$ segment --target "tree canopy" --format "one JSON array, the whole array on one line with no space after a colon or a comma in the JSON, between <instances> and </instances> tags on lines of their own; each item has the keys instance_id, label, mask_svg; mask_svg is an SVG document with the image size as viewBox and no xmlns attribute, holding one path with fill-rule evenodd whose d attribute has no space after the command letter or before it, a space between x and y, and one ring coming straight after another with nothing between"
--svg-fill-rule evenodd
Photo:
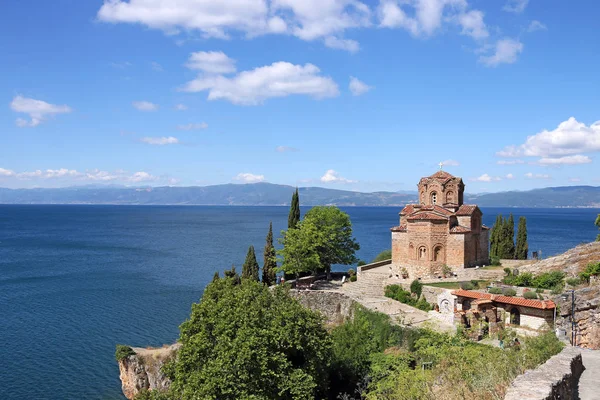
<instances>
[{"instance_id":1,"label":"tree canopy","mask_svg":"<svg viewBox=\"0 0 600 400\"><path fill-rule=\"evenodd\" d=\"M519 220L517 235L515 253L515 259L522 260L526 260L528 256L528 251L529 251L527 238L527 234L526 217L520 217Z\"/></svg>"},{"instance_id":2,"label":"tree canopy","mask_svg":"<svg viewBox=\"0 0 600 400\"><path fill-rule=\"evenodd\" d=\"M511 213L508 219L504 219L502 215L498 215L490 234L490 256L493 260L495 258L502 259L515 259L514 226L514 218Z\"/></svg>"},{"instance_id":3,"label":"tree canopy","mask_svg":"<svg viewBox=\"0 0 600 400\"><path fill-rule=\"evenodd\" d=\"M595 221L595 225L600 229L600 215L599 213ZM600 234L598 234L596 241L600 241Z\"/></svg>"},{"instance_id":4,"label":"tree canopy","mask_svg":"<svg viewBox=\"0 0 600 400\"><path fill-rule=\"evenodd\" d=\"M319 254L317 250L319 244L322 240L322 235L317 229L315 225L309 222L301 221L296 228L287 230L282 232L282 236L279 240L284 247L276 253L281 256L281 265L280 269L286 273L298 277L300 273L307 272L311 272L316 273L321 265Z\"/></svg>"},{"instance_id":5,"label":"tree canopy","mask_svg":"<svg viewBox=\"0 0 600 400\"><path fill-rule=\"evenodd\" d=\"M181 400L204 399L234 400L241 399L312 399L325 397L329 380L328 375L332 345L320 314L303 307L280 285L271 291L267 286L245 278L238 286L232 279L224 278L208 285L200 302L192 306L191 317L180 326L180 341L182 346L174 363L166 368L173 381L171 389L174 397Z\"/></svg>"},{"instance_id":6,"label":"tree canopy","mask_svg":"<svg viewBox=\"0 0 600 400\"><path fill-rule=\"evenodd\" d=\"M386 249L388 250L384 250L377 255L372 261L373 263L376 262L387 260L392 258L392 253L390 249Z\"/></svg>"}]
</instances>

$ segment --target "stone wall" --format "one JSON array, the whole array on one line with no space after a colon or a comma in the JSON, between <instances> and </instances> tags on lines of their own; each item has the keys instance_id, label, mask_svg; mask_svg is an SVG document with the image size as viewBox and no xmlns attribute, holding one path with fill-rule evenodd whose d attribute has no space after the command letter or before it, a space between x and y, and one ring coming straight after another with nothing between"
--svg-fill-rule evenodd
<instances>
[{"instance_id":1,"label":"stone wall","mask_svg":"<svg viewBox=\"0 0 600 400\"><path fill-rule=\"evenodd\" d=\"M552 357L545 363L533 370L528 371L516 378L507 390L505 400L521 400L525 399L532 400L573 400L578 399L577 388L580 377L584 369L582 361L581 353L577 348L571 347L567 347L560 353Z\"/></svg>"},{"instance_id":2,"label":"stone wall","mask_svg":"<svg viewBox=\"0 0 600 400\"><path fill-rule=\"evenodd\" d=\"M591 286L575 291L575 312L576 334L576 344L581 347L600 350L600 286ZM568 299L564 300L559 296L553 299L558 304L560 312L557 321L557 327L565 331L567 338L571 338L571 297L569 293Z\"/></svg>"},{"instance_id":3,"label":"stone wall","mask_svg":"<svg viewBox=\"0 0 600 400\"><path fill-rule=\"evenodd\" d=\"M310 290L291 290L290 294L297 299L303 305L313 310L319 311L325 318L327 324L334 325L343 323L345 320L353 318L354 306L356 302L344 294L337 292L320 290L316 291Z\"/></svg>"}]
</instances>

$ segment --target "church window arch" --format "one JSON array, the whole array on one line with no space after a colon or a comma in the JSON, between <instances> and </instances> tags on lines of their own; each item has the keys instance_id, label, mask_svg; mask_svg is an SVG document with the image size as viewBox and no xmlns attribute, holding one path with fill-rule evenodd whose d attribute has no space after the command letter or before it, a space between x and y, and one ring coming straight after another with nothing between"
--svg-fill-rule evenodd
<instances>
[{"instance_id":1,"label":"church window arch","mask_svg":"<svg viewBox=\"0 0 600 400\"><path fill-rule=\"evenodd\" d=\"M433 205L437 204L437 192L432 192L431 195L431 204Z\"/></svg>"},{"instance_id":2,"label":"church window arch","mask_svg":"<svg viewBox=\"0 0 600 400\"><path fill-rule=\"evenodd\" d=\"M452 191L448 191L446 194L446 203L453 203L454 201L453 202L454 193Z\"/></svg>"},{"instance_id":3,"label":"church window arch","mask_svg":"<svg viewBox=\"0 0 600 400\"><path fill-rule=\"evenodd\" d=\"M433 250L433 261L443 261L444 259L443 250L443 246L439 244L435 246Z\"/></svg>"},{"instance_id":4,"label":"church window arch","mask_svg":"<svg viewBox=\"0 0 600 400\"><path fill-rule=\"evenodd\" d=\"M417 258L420 260L427 260L427 247L423 245L419 247L417 253Z\"/></svg>"}]
</instances>

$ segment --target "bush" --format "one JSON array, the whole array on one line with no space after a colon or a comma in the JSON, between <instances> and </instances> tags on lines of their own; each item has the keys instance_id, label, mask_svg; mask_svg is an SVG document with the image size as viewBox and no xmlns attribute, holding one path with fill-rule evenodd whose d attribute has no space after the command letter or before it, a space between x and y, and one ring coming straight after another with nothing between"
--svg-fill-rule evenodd
<instances>
[{"instance_id":1,"label":"bush","mask_svg":"<svg viewBox=\"0 0 600 400\"><path fill-rule=\"evenodd\" d=\"M357 262L357 266L363 266L367 264L364 260L360 260Z\"/></svg>"},{"instance_id":2,"label":"bush","mask_svg":"<svg viewBox=\"0 0 600 400\"><path fill-rule=\"evenodd\" d=\"M552 287L551 294L556 295L561 294L564 288L564 282L562 285L558 285L553 288Z\"/></svg>"},{"instance_id":3,"label":"bush","mask_svg":"<svg viewBox=\"0 0 600 400\"><path fill-rule=\"evenodd\" d=\"M544 296L540 293L538 293L538 299L543 300L544 300Z\"/></svg>"},{"instance_id":4,"label":"bush","mask_svg":"<svg viewBox=\"0 0 600 400\"><path fill-rule=\"evenodd\" d=\"M425 300L425 298L422 298L418 300L415 306L419 309L423 311L429 311L433 309L432 305Z\"/></svg>"},{"instance_id":5,"label":"bush","mask_svg":"<svg viewBox=\"0 0 600 400\"><path fill-rule=\"evenodd\" d=\"M433 309L433 306L424 299L425 298L418 299L412 296L411 292L405 290L398 285L390 285L385 288L385 296L391 298L400 302L425 311L429 311Z\"/></svg>"},{"instance_id":6,"label":"bush","mask_svg":"<svg viewBox=\"0 0 600 400\"><path fill-rule=\"evenodd\" d=\"M516 296L516 290L515 290L511 288L504 288L502 291L503 295L505 296L512 297Z\"/></svg>"},{"instance_id":7,"label":"bush","mask_svg":"<svg viewBox=\"0 0 600 400\"><path fill-rule=\"evenodd\" d=\"M115 357L117 361L121 361L129 356L134 355L136 354L134 350L130 347L125 345L117 344L116 347Z\"/></svg>"},{"instance_id":8,"label":"bush","mask_svg":"<svg viewBox=\"0 0 600 400\"><path fill-rule=\"evenodd\" d=\"M526 299L537 299L538 297L538 296L535 292L531 291L526 291L525 293L524 291L523 297Z\"/></svg>"},{"instance_id":9,"label":"bush","mask_svg":"<svg viewBox=\"0 0 600 400\"><path fill-rule=\"evenodd\" d=\"M356 276L356 271L354 269L350 268L347 272L350 277L354 276L355 274Z\"/></svg>"},{"instance_id":10,"label":"bush","mask_svg":"<svg viewBox=\"0 0 600 400\"><path fill-rule=\"evenodd\" d=\"M506 267L502 270L505 272L505 276L511 276L512 274L512 270L510 268Z\"/></svg>"},{"instance_id":11,"label":"bush","mask_svg":"<svg viewBox=\"0 0 600 400\"><path fill-rule=\"evenodd\" d=\"M493 294L502 294L502 289L498 287L493 287L488 290L488 293Z\"/></svg>"},{"instance_id":12,"label":"bush","mask_svg":"<svg viewBox=\"0 0 600 400\"><path fill-rule=\"evenodd\" d=\"M350 282L356 282L357 280L357 276L355 275L351 275L349 279Z\"/></svg>"},{"instance_id":13,"label":"bush","mask_svg":"<svg viewBox=\"0 0 600 400\"><path fill-rule=\"evenodd\" d=\"M451 268L447 265L443 265L442 268L442 275L445 277L449 277L453 275L453 272Z\"/></svg>"},{"instance_id":14,"label":"bush","mask_svg":"<svg viewBox=\"0 0 600 400\"><path fill-rule=\"evenodd\" d=\"M414 280L413 280L410 286L410 289L411 293L415 294L418 299L421 296L423 284L418 280L416 279Z\"/></svg>"},{"instance_id":15,"label":"bush","mask_svg":"<svg viewBox=\"0 0 600 400\"><path fill-rule=\"evenodd\" d=\"M578 278L570 278L566 279L566 283L569 285L574 287L579 285L583 282L582 281L581 279L577 277Z\"/></svg>"},{"instance_id":16,"label":"bush","mask_svg":"<svg viewBox=\"0 0 600 400\"><path fill-rule=\"evenodd\" d=\"M588 264L586 268L580 275L581 280L586 282L589 283L591 275L592 276L596 276L600 275L600 262L596 263L592 263Z\"/></svg>"},{"instance_id":17,"label":"bush","mask_svg":"<svg viewBox=\"0 0 600 400\"><path fill-rule=\"evenodd\" d=\"M470 281L474 288L477 289L479 288L480 281L476 280L472 280Z\"/></svg>"},{"instance_id":18,"label":"bush","mask_svg":"<svg viewBox=\"0 0 600 400\"><path fill-rule=\"evenodd\" d=\"M533 282L533 286L539 288L549 289L558 286L564 286L564 281L565 275L563 272L556 271L552 272L547 272L536 276Z\"/></svg>"},{"instance_id":19,"label":"bush","mask_svg":"<svg viewBox=\"0 0 600 400\"><path fill-rule=\"evenodd\" d=\"M461 282L460 284L460 288L464 290L471 290L475 289L474 285L470 282Z\"/></svg>"},{"instance_id":20,"label":"bush","mask_svg":"<svg viewBox=\"0 0 600 400\"><path fill-rule=\"evenodd\" d=\"M490 265L495 266L500 266L501 264L500 258L498 257L492 257L490 260Z\"/></svg>"},{"instance_id":21,"label":"bush","mask_svg":"<svg viewBox=\"0 0 600 400\"><path fill-rule=\"evenodd\" d=\"M536 288L535 292L539 294L542 293L546 292L545 291L545 290L540 288Z\"/></svg>"},{"instance_id":22,"label":"bush","mask_svg":"<svg viewBox=\"0 0 600 400\"><path fill-rule=\"evenodd\" d=\"M377 262L391 259L392 257L391 250L384 250L375 257L372 262Z\"/></svg>"}]
</instances>

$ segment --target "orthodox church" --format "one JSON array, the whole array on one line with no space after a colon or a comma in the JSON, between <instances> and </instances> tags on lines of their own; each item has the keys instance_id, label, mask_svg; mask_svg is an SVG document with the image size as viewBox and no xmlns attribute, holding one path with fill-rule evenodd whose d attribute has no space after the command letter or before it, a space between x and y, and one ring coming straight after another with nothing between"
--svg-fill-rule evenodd
<instances>
[{"instance_id":1,"label":"orthodox church","mask_svg":"<svg viewBox=\"0 0 600 400\"><path fill-rule=\"evenodd\" d=\"M456 272L465 268L489 264L489 228L482 224L482 213L478 206L463 204L464 183L460 177L456 177L441 170L428 177L422 177L418 184L419 204L408 204L400 213L399 226L391 228L392 242L392 268L396 274L408 279L438 277L449 271L445 266Z\"/></svg>"}]
</instances>

